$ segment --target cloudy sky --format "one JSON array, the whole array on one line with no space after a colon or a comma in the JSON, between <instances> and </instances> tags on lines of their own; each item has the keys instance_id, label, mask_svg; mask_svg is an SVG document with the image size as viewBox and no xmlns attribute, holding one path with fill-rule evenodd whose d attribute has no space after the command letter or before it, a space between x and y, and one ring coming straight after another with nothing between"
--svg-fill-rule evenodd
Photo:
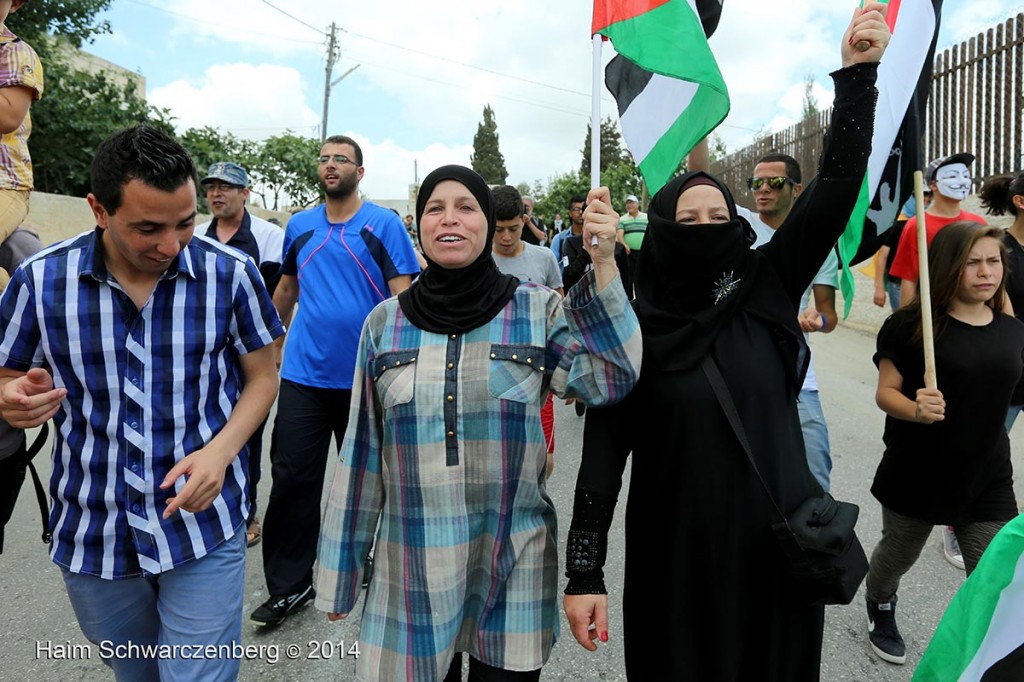
<instances>
[{"instance_id":1,"label":"cloudy sky","mask_svg":"<svg viewBox=\"0 0 1024 682\"><path fill-rule=\"evenodd\" d=\"M507 0L500 2L473 0L377 0L330 3L312 0L116 0L105 15L114 30L85 49L145 76L150 104L169 109L181 129L207 125L258 139L286 131L318 137L322 116L327 32L336 23L341 51L333 78L358 65L332 92L327 131L350 134L364 146L366 173L361 188L373 199L404 199L417 168L420 178L436 166L451 162L468 164L474 135L486 103L494 108L510 183L542 181L578 166L590 113L591 47L589 34L592 0ZM839 65L838 43L856 4L845 0L725 0L722 22L710 42L731 93L732 111L718 131L730 151L743 147L760 128L778 130L800 118L806 76L814 76L819 105L826 108L833 98L828 73ZM990 0L984 4L947 1L938 48L949 47L1023 10L1022 0ZM614 102L604 90L602 109L615 116ZM605 62L614 53L605 45Z\"/></svg>"}]
</instances>

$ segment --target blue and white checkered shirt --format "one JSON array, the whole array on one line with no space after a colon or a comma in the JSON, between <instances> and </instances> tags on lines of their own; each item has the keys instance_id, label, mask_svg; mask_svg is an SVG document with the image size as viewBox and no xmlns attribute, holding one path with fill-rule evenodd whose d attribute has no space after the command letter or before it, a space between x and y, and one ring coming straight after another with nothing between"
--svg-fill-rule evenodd
<instances>
[{"instance_id":1,"label":"blue and white checkered shirt","mask_svg":"<svg viewBox=\"0 0 1024 682\"><path fill-rule=\"evenodd\" d=\"M180 253L176 264L164 273L141 312L106 269L98 229L52 246L27 261L14 275L0 302L0 365L20 372L47 363L57 386L69 391L54 419L56 430L51 488L52 561L72 572L116 579L163 572L207 554L243 524L247 513L247 449L243 450L227 470L222 491L208 510L195 514L182 510L163 520L167 499L182 488L186 477L179 477L172 489L160 490L159 485L176 462L207 444L225 425L242 390L243 377L239 357L273 342L284 331L256 266L235 250L196 235Z\"/></svg>"}]
</instances>

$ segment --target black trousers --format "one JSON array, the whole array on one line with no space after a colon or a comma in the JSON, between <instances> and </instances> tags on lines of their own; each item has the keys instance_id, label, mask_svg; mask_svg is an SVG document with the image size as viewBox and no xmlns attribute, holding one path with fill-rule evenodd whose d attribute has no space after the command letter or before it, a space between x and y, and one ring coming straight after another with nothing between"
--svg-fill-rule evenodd
<instances>
[{"instance_id":1,"label":"black trousers","mask_svg":"<svg viewBox=\"0 0 1024 682\"><path fill-rule=\"evenodd\" d=\"M340 447L348 421L351 390L309 387L286 380L281 380L271 456L272 487L263 522L263 554L265 578L270 595L279 596L301 592L311 585L321 519L321 500L330 441L332 434Z\"/></svg>"},{"instance_id":2,"label":"black trousers","mask_svg":"<svg viewBox=\"0 0 1024 682\"><path fill-rule=\"evenodd\" d=\"M11 517L27 472L28 460L26 452L26 444L23 439L18 451L0 460L0 554L2 554L4 538L4 527Z\"/></svg>"},{"instance_id":3,"label":"black trousers","mask_svg":"<svg viewBox=\"0 0 1024 682\"><path fill-rule=\"evenodd\" d=\"M470 656L469 661L469 670L467 682L533 682L540 679L540 670L522 672L505 670L487 665ZM461 682L463 654L461 652L456 654L443 682Z\"/></svg>"}]
</instances>

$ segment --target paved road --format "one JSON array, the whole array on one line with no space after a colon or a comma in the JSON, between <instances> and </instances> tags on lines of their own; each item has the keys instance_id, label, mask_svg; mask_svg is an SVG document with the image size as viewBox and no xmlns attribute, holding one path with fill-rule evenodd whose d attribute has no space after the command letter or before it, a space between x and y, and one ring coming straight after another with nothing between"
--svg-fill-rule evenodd
<instances>
[{"instance_id":1,"label":"paved road","mask_svg":"<svg viewBox=\"0 0 1024 682\"><path fill-rule=\"evenodd\" d=\"M108 678L96 649L91 649L91 660L51 660L37 656L37 643L85 644L66 596L58 570L51 564L38 537L39 519L28 483L8 531L7 548L0 561L0 680L39 681ZM834 334L813 341L824 407L830 427L834 457L833 491L838 497L861 505L860 536L869 553L880 533L880 509L867 490L881 451L882 414L874 405L875 370L870 360L874 338L841 326ZM960 585L965 575L944 561L937 529L917 565L905 577L900 593L899 622L909 645L908 664L902 668L878 661L868 650L862 600L847 607L828 607L822 667L822 680L877 681L893 682L908 680L949 600ZM358 621L329 625L321 614L310 608L274 630L264 631L248 623L247 614L266 598L259 548L250 550L247 568L244 634L246 644L276 647L278 662L246 661L242 667L242 680L352 680L353 660L335 655L332 660L306 659L324 650L310 642L345 642L346 649L357 639ZM611 641L594 655L577 646L563 620L562 636L543 674L544 681L586 681L625 680L620 631L620 596L612 587ZM564 542L571 507L583 425L570 408L557 408L557 467L549 487L562 521L558 534ZM607 570L609 587L621 584L623 548L621 504L610 545ZM1024 429L1018 428L1013 437L1015 470L1024 472ZM664 568L652 557L651 580L666 579ZM301 660L287 660L287 646L297 646ZM262 500L267 500L269 474L259 487ZM1024 500L1024 485L1017 479L1017 500ZM651 646L671 646L672 642L652 642Z\"/></svg>"}]
</instances>

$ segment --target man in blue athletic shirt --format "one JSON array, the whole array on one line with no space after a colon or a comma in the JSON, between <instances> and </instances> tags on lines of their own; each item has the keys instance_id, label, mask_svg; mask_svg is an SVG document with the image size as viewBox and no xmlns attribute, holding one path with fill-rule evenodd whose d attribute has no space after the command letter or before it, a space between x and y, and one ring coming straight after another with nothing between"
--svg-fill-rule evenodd
<instances>
[{"instance_id":1,"label":"man in blue athletic shirt","mask_svg":"<svg viewBox=\"0 0 1024 682\"><path fill-rule=\"evenodd\" d=\"M290 332L281 370L281 389L275 425L276 453L272 461L272 487L264 521L263 559L269 598L250 615L259 624L276 625L313 598L312 573L320 527L320 499L331 435L340 446L347 424L357 346L363 322L375 305L407 288L419 268L411 241L396 213L361 199L357 188L364 174L362 151L356 141L346 136L329 136L320 150L318 172L326 203L293 216L288 223L284 241L281 275L273 301ZM292 321L295 303L301 302Z\"/></svg>"}]
</instances>

